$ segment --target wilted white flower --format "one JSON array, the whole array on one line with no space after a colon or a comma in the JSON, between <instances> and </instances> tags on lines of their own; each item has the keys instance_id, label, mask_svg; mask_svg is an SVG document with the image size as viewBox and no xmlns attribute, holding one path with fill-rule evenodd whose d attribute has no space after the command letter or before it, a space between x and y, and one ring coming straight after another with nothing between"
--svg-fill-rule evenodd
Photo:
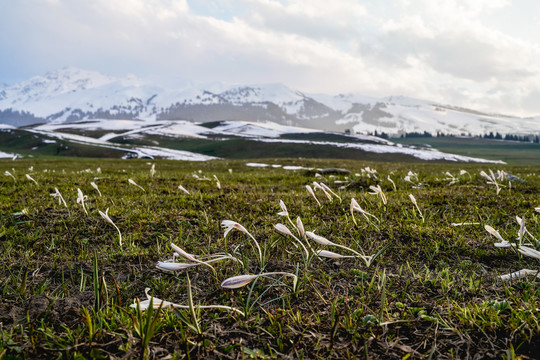
<instances>
[{"instance_id":1,"label":"wilted white flower","mask_svg":"<svg viewBox=\"0 0 540 360\"><path fill-rule=\"evenodd\" d=\"M221 185L219 180L216 175L213 175L213 176L216 181L216 185L218 189L221 189Z\"/></svg>"},{"instance_id":2,"label":"wilted white flower","mask_svg":"<svg viewBox=\"0 0 540 360\"><path fill-rule=\"evenodd\" d=\"M51 193L50 195L59 199L58 200L59 206L60 204L61 206L62 202L67 209L68 207L62 195L59 190L55 187L55 193Z\"/></svg>"},{"instance_id":3,"label":"wilted white flower","mask_svg":"<svg viewBox=\"0 0 540 360\"><path fill-rule=\"evenodd\" d=\"M98 211L101 217L113 226L117 231L119 235L119 245L122 246L122 236L120 230L117 226L108 215L109 208L107 208L105 213L99 210Z\"/></svg>"},{"instance_id":4,"label":"wilted white flower","mask_svg":"<svg viewBox=\"0 0 540 360\"><path fill-rule=\"evenodd\" d=\"M306 258L309 256L308 250L307 249L300 239L299 239L283 224L279 223L274 225L275 229L282 234L287 235L292 237L300 244L304 251Z\"/></svg>"},{"instance_id":5,"label":"wilted white flower","mask_svg":"<svg viewBox=\"0 0 540 360\"><path fill-rule=\"evenodd\" d=\"M337 194L329 187L324 183L321 182L320 184L323 189L330 193L334 196L338 198L340 201L342 200L340 196Z\"/></svg>"},{"instance_id":6,"label":"wilted white flower","mask_svg":"<svg viewBox=\"0 0 540 360\"><path fill-rule=\"evenodd\" d=\"M39 185L36 180L32 178L29 174L25 174L26 178L31 181L33 182L37 185Z\"/></svg>"},{"instance_id":7,"label":"wilted white flower","mask_svg":"<svg viewBox=\"0 0 540 360\"><path fill-rule=\"evenodd\" d=\"M145 191L145 189L139 185L133 180L132 179L128 179L128 183L137 187L144 191Z\"/></svg>"},{"instance_id":8,"label":"wilted white flower","mask_svg":"<svg viewBox=\"0 0 540 360\"><path fill-rule=\"evenodd\" d=\"M295 289L297 281L297 276L291 273L283 272L270 272L268 273L264 273L256 275L242 275L231 277L226 279L221 283L221 287L229 289L234 289L242 287L247 285L256 279L260 277L272 275L281 275L293 277L293 289Z\"/></svg>"},{"instance_id":9,"label":"wilted white flower","mask_svg":"<svg viewBox=\"0 0 540 360\"><path fill-rule=\"evenodd\" d=\"M221 284L221 287L230 289L234 289L242 287L248 284L254 280L258 277L260 276L256 275L238 275L240 276L236 276L225 279Z\"/></svg>"},{"instance_id":10,"label":"wilted white flower","mask_svg":"<svg viewBox=\"0 0 540 360\"><path fill-rule=\"evenodd\" d=\"M312 185L314 186L314 190L320 189L325 195L328 199L328 200L332 201L332 195L323 187L321 183L315 182L313 182Z\"/></svg>"},{"instance_id":11,"label":"wilted white flower","mask_svg":"<svg viewBox=\"0 0 540 360\"><path fill-rule=\"evenodd\" d=\"M169 244L173 250L179 255L185 259L189 261L207 266L211 268L214 272L215 273L216 272L214 268L209 264L203 261L199 260L193 255L188 253L173 243Z\"/></svg>"},{"instance_id":12,"label":"wilted white flower","mask_svg":"<svg viewBox=\"0 0 540 360\"><path fill-rule=\"evenodd\" d=\"M451 174L450 172L446 171L445 174L447 177L443 180L450 182L447 185L449 186L454 184L458 182L458 179Z\"/></svg>"},{"instance_id":13,"label":"wilted white flower","mask_svg":"<svg viewBox=\"0 0 540 360\"><path fill-rule=\"evenodd\" d=\"M222 228L225 228L224 237L225 238L229 232L233 229L236 229L248 235L250 238L254 243L258 251L259 255L259 259L262 265L263 260L262 257L262 252L258 242L251 233L249 233L245 227L238 223L234 221L230 220L223 220L221 224Z\"/></svg>"},{"instance_id":14,"label":"wilted white flower","mask_svg":"<svg viewBox=\"0 0 540 360\"><path fill-rule=\"evenodd\" d=\"M496 247L506 247L511 246L510 243L503 238L502 237L499 232L492 227L488 225L485 225L484 227L486 231L497 238L500 242L495 244Z\"/></svg>"},{"instance_id":15,"label":"wilted white flower","mask_svg":"<svg viewBox=\"0 0 540 360\"><path fill-rule=\"evenodd\" d=\"M373 192L368 193L370 194L379 196L384 205L388 204L387 203L387 199L379 184L375 188L375 186L372 185L369 187Z\"/></svg>"},{"instance_id":16,"label":"wilted white flower","mask_svg":"<svg viewBox=\"0 0 540 360\"><path fill-rule=\"evenodd\" d=\"M424 222L424 218L422 213L418 205L415 196L411 194L409 194L409 197L411 201L414 205L418 211L423 222Z\"/></svg>"},{"instance_id":17,"label":"wilted white flower","mask_svg":"<svg viewBox=\"0 0 540 360\"><path fill-rule=\"evenodd\" d=\"M379 221L379 219L375 216L361 208L357 201L353 198L352 197L351 202L350 209L351 215L355 224L357 224L356 220L354 216L354 211L360 212L369 222L369 217L373 217L375 220Z\"/></svg>"},{"instance_id":18,"label":"wilted white flower","mask_svg":"<svg viewBox=\"0 0 540 360\"><path fill-rule=\"evenodd\" d=\"M190 305L182 305L162 300L158 298L149 295L150 288L146 288L145 292L147 299L142 301L137 299L134 303L129 306L132 308L137 308L138 305L141 311L146 311L150 306L151 302L154 309L171 307L175 308L188 309L195 309L193 308L202 309L212 308L238 312L241 316L245 316L244 312L238 309L232 307L221 305L193 305L192 300Z\"/></svg>"},{"instance_id":19,"label":"wilted white flower","mask_svg":"<svg viewBox=\"0 0 540 360\"><path fill-rule=\"evenodd\" d=\"M95 182L91 182L90 184L98 193L101 198L102 195L96 183Z\"/></svg>"},{"instance_id":20,"label":"wilted white flower","mask_svg":"<svg viewBox=\"0 0 540 360\"><path fill-rule=\"evenodd\" d=\"M16 182L17 181L13 174L7 170L4 172L4 175L9 176Z\"/></svg>"},{"instance_id":21,"label":"wilted white flower","mask_svg":"<svg viewBox=\"0 0 540 360\"><path fill-rule=\"evenodd\" d=\"M526 246L520 246L518 249L518 251L524 255L535 258L540 260L540 252L530 247Z\"/></svg>"},{"instance_id":22,"label":"wilted white flower","mask_svg":"<svg viewBox=\"0 0 540 360\"><path fill-rule=\"evenodd\" d=\"M190 192L181 185L179 185L178 188L180 190L189 195L190 195Z\"/></svg>"},{"instance_id":23,"label":"wilted white flower","mask_svg":"<svg viewBox=\"0 0 540 360\"><path fill-rule=\"evenodd\" d=\"M164 262L160 261L156 264L156 268L161 270L168 271L174 271L183 270L188 268L198 266L202 264L196 263L188 263L168 262Z\"/></svg>"},{"instance_id":24,"label":"wilted white flower","mask_svg":"<svg viewBox=\"0 0 540 360\"><path fill-rule=\"evenodd\" d=\"M279 202L280 206L282 210L282 211L277 214L280 216L284 216L288 217L289 215L287 208L284 202L280 199Z\"/></svg>"},{"instance_id":25,"label":"wilted white flower","mask_svg":"<svg viewBox=\"0 0 540 360\"><path fill-rule=\"evenodd\" d=\"M16 212L11 215L15 216L19 216L28 215L29 213L28 208L25 208L20 211L21 212Z\"/></svg>"},{"instance_id":26,"label":"wilted white flower","mask_svg":"<svg viewBox=\"0 0 540 360\"><path fill-rule=\"evenodd\" d=\"M311 239L315 241L317 244L325 246L331 245L335 245L335 244L327 239L312 232L308 231L307 233L306 231L306 236Z\"/></svg>"},{"instance_id":27,"label":"wilted white flower","mask_svg":"<svg viewBox=\"0 0 540 360\"><path fill-rule=\"evenodd\" d=\"M319 207L320 205L321 207L321 204L315 194L311 186L309 185L307 185L305 186L308 192L316 201Z\"/></svg>"},{"instance_id":28,"label":"wilted white flower","mask_svg":"<svg viewBox=\"0 0 540 360\"><path fill-rule=\"evenodd\" d=\"M154 176L156 172L155 167L155 163L152 163L152 165L150 171L151 177L153 177Z\"/></svg>"},{"instance_id":29,"label":"wilted white flower","mask_svg":"<svg viewBox=\"0 0 540 360\"><path fill-rule=\"evenodd\" d=\"M161 307L162 308L170 307L176 305L172 303L167 301L164 301L158 298L149 295L150 288L146 288L145 291L146 297L147 295L147 300L141 301L137 301L129 306L132 308L136 308L138 302L138 305L141 311L144 311L150 307L150 303L152 303L152 307L156 309Z\"/></svg>"},{"instance_id":30,"label":"wilted white flower","mask_svg":"<svg viewBox=\"0 0 540 360\"><path fill-rule=\"evenodd\" d=\"M496 177L491 169L489 170L490 174L489 176L485 171L481 171L480 174L480 175L488 180L486 184L490 184L495 185L496 189L496 194L498 195L501 190L499 183L497 181Z\"/></svg>"},{"instance_id":31,"label":"wilted white flower","mask_svg":"<svg viewBox=\"0 0 540 360\"><path fill-rule=\"evenodd\" d=\"M480 223L474 222L462 222L460 223L451 223L450 225L455 227L460 226L468 226L481 225Z\"/></svg>"},{"instance_id":32,"label":"wilted white flower","mask_svg":"<svg viewBox=\"0 0 540 360\"><path fill-rule=\"evenodd\" d=\"M397 188L394 181L391 179L389 175L387 177L387 181L388 179L391 183L393 187L394 191L397 191Z\"/></svg>"},{"instance_id":33,"label":"wilted white flower","mask_svg":"<svg viewBox=\"0 0 540 360\"><path fill-rule=\"evenodd\" d=\"M341 248L351 252L360 257L364 259L366 258L365 256L352 249L348 247L343 245L337 244L323 237L312 232L307 231L309 232L306 232L307 237L311 239L317 243L318 244L324 246L333 246Z\"/></svg>"},{"instance_id":34,"label":"wilted white flower","mask_svg":"<svg viewBox=\"0 0 540 360\"><path fill-rule=\"evenodd\" d=\"M500 276L501 280L505 281L512 280L524 277L531 274L535 274L537 276L536 277L540 278L540 275L538 270L523 269L509 274L502 275Z\"/></svg>"},{"instance_id":35,"label":"wilted white flower","mask_svg":"<svg viewBox=\"0 0 540 360\"><path fill-rule=\"evenodd\" d=\"M305 230L302 221L300 217L297 217L296 224L296 228L297 226L298 231L302 237L305 237Z\"/></svg>"},{"instance_id":36,"label":"wilted white flower","mask_svg":"<svg viewBox=\"0 0 540 360\"><path fill-rule=\"evenodd\" d=\"M77 187L78 198L77 196L77 204L81 204L82 207L86 215L88 215L88 213L85 204L86 199L87 201L87 196L83 194L79 187L78 189Z\"/></svg>"},{"instance_id":37,"label":"wilted white flower","mask_svg":"<svg viewBox=\"0 0 540 360\"><path fill-rule=\"evenodd\" d=\"M325 250L318 250L317 253L318 256L328 258L335 259L352 258L355 256L347 256L343 255L333 252Z\"/></svg>"},{"instance_id":38,"label":"wilted white flower","mask_svg":"<svg viewBox=\"0 0 540 360\"><path fill-rule=\"evenodd\" d=\"M286 225L279 223L277 224L274 225L274 226L277 231L285 235L294 236L290 230L288 229Z\"/></svg>"}]
</instances>

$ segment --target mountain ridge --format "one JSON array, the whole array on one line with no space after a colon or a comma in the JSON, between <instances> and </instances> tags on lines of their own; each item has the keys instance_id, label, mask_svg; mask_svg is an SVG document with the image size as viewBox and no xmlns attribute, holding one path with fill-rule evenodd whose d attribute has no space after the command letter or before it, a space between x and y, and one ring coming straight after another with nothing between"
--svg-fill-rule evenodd
<instances>
[{"instance_id":1,"label":"mountain ridge","mask_svg":"<svg viewBox=\"0 0 540 360\"><path fill-rule=\"evenodd\" d=\"M61 123L92 119L113 119L142 120L150 123L161 120L188 120L194 122L205 122L227 120L258 121L270 121L285 125L298 126L330 131L348 131L358 133L386 133L392 135L415 132L482 135L491 132L505 134L527 134L538 135L540 131L540 117L523 118L499 114L494 114L402 96L392 96L377 98L356 94L310 94L292 89L281 83L246 85L189 86L182 84L175 88L149 84L132 75L118 78L72 67L67 67L60 70L51 71L42 76L36 76L13 85L0 86L0 123L16 126L23 126L41 123Z\"/></svg>"}]
</instances>

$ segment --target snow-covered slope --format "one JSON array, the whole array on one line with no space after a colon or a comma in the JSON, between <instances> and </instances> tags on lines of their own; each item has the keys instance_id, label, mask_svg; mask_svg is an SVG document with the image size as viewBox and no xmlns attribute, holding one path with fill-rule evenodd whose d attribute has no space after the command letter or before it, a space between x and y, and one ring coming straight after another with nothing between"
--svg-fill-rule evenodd
<instances>
[{"instance_id":1,"label":"snow-covered slope","mask_svg":"<svg viewBox=\"0 0 540 360\"><path fill-rule=\"evenodd\" d=\"M298 144L308 147L312 146L317 147L321 146L362 151L381 154L395 154L411 156L423 160L436 160L487 163L502 163L502 162L445 153L434 149L426 149L404 146L377 137L366 135L346 135L334 133L327 133L316 130L281 125L269 122L259 123L236 121L225 121L214 124L211 128L187 121L157 121L150 125L144 122L128 120L97 120L68 124L46 124L35 127L30 131L43 135L62 140L68 140L80 143L103 147L118 149L120 145L114 142L115 138L141 139L148 135L156 135L180 138L214 139L219 138L226 142L226 137L235 136L240 136L252 141L280 144ZM188 160L204 160L215 159L208 156L159 147L138 146L129 150L136 153L138 157L146 156ZM285 135L296 134L332 137L339 137L340 141L291 139ZM114 131L106 134L97 139L70 133L75 129L81 131L109 130Z\"/></svg>"},{"instance_id":2,"label":"snow-covered slope","mask_svg":"<svg viewBox=\"0 0 540 360\"><path fill-rule=\"evenodd\" d=\"M505 134L540 134L540 117L526 118L488 114L427 101L401 97L374 98L355 94L328 95L324 94L306 94L281 84L263 84L247 86L229 86L223 85L191 86L179 84L175 89L146 83L132 75L122 79L69 67L8 86L0 85L0 123L18 126L47 122L62 123L93 119L124 120L139 120L151 124L161 120L187 120L193 122L236 120L259 123L269 121L283 125L335 131L349 130L358 133L380 133L395 134L426 131L434 134L438 132L446 134L485 134L491 132ZM237 129L244 131L246 127Z\"/></svg>"}]
</instances>

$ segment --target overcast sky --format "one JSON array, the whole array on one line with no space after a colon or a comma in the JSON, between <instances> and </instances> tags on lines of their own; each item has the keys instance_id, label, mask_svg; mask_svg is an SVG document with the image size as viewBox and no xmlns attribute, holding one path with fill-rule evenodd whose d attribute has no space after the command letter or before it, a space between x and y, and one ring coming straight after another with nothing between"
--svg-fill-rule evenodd
<instances>
[{"instance_id":1,"label":"overcast sky","mask_svg":"<svg viewBox=\"0 0 540 360\"><path fill-rule=\"evenodd\" d=\"M68 65L115 76L133 74L141 78L164 77L174 81L215 82L242 84L279 82L304 92L334 94L351 92L374 96L403 95L482 110L525 116L540 115L540 2L534 0L209 0L0 0L0 83L12 84Z\"/></svg>"}]
</instances>

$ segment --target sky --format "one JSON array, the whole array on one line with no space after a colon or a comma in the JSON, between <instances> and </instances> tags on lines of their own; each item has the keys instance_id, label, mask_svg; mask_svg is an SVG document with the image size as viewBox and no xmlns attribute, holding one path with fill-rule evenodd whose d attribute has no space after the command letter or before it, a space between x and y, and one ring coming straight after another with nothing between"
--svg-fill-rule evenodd
<instances>
[{"instance_id":1,"label":"sky","mask_svg":"<svg viewBox=\"0 0 540 360\"><path fill-rule=\"evenodd\" d=\"M0 0L0 82L9 85L68 66L120 77L133 74L140 78L179 84L215 82L232 84L282 83L303 92L332 94L351 93L377 97L401 95L485 111L521 116L540 116L540 4L535 0L225 0Z\"/></svg>"}]
</instances>

